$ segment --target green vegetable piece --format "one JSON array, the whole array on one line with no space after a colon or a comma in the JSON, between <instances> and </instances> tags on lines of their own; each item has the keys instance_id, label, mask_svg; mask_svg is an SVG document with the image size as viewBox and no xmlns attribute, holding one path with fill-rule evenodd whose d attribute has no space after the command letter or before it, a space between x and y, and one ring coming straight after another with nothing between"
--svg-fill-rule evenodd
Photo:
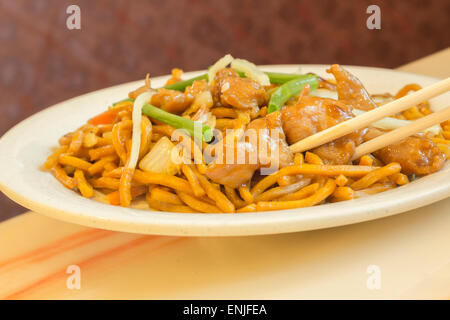
<instances>
[{"instance_id":1,"label":"green vegetable piece","mask_svg":"<svg viewBox=\"0 0 450 320\"><path fill-rule=\"evenodd\" d=\"M287 82L297 78L300 76L302 76L301 74L291 73L281 73L269 72L265 72L268 76L272 84L283 84Z\"/></svg>"},{"instance_id":2,"label":"green vegetable piece","mask_svg":"<svg viewBox=\"0 0 450 320\"><path fill-rule=\"evenodd\" d=\"M288 81L298 78L301 74L287 73L264 72L269 78L271 83L276 84L282 84ZM173 90L180 91L184 91L186 87L191 85L194 81L203 79L208 80L208 74L204 74L199 76L182 81L169 85L164 86L163 88ZM237 72L241 77L245 77L245 73L238 71Z\"/></svg>"},{"instance_id":3,"label":"green vegetable piece","mask_svg":"<svg viewBox=\"0 0 450 320\"><path fill-rule=\"evenodd\" d=\"M150 117L165 123L175 128L180 129L184 129L193 137L204 140L206 142L210 142L213 136L213 133L210 127L206 125L195 125L195 121L167 112L161 109L147 103L143 106L142 113ZM201 127L201 131L199 130Z\"/></svg>"},{"instance_id":4,"label":"green vegetable piece","mask_svg":"<svg viewBox=\"0 0 450 320\"><path fill-rule=\"evenodd\" d=\"M282 73L268 72L264 72L269 78L270 82L273 84L283 84L289 81L297 78L303 75L299 74L291 73ZM241 77L245 77L245 76L244 72L239 71L235 70L239 75Z\"/></svg>"},{"instance_id":5,"label":"green vegetable piece","mask_svg":"<svg viewBox=\"0 0 450 320\"><path fill-rule=\"evenodd\" d=\"M178 82L174 83L173 84L164 86L163 88L173 90L180 91L184 91L186 87L192 85L193 82L197 80L208 79L208 78L207 74L204 74L193 78Z\"/></svg>"},{"instance_id":6,"label":"green vegetable piece","mask_svg":"<svg viewBox=\"0 0 450 320\"><path fill-rule=\"evenodd\" d=\"M311 74L307 74L305 75L301 75L283 84L275 90L270 99L268 106L268 113L281 110L282 107L288 99L300 93L303 88L306 84L310 84L310 89L313 90L317 89L318 85L318 76Z\"/></svg>"}]
</instances>

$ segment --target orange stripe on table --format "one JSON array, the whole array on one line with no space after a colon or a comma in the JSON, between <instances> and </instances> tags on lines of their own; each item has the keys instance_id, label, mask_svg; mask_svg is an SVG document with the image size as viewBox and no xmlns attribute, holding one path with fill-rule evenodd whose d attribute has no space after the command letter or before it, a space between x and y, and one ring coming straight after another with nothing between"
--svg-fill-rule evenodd
<instances>
[{"instance_id":1,"label":"orange stripe on table","mask_svg":"<svg viewBox=\"0 0 450 320\"><path fill-rule=\"evenodd\" d=\"M41 261L54 256L62 252L66 252L68 250L76 248L90 242L92 242L112 235L116 232L98 229L88 229L57 240L49 244L36 249L19 256L14 257L4 261L0 261L0 273L13 267L16 267L21 264L30 263Z\"/></svg>"},{"instance_id":2,"label":"orange stripe on table","mask_svg":"<svg viewBox=\"0 0 450 320\"><path fill-rule=\"evenodd\" d=\"M164 236L148 236L148 235L133 240L128 242L124 244L108 250L104 252L100 253L80 262L74 264L78 265L81 268L85 268L88 266L101 260L115 255L137 246L142 245L150 241L157 239L166 237ZM65 269L63 269L47 276L15 292L11 293L4 297L0 297L0 299L8 300L12 300L19 299L25 295L52 281L59 279L65 278L68 276ZM187 238L180 237L178 238L173 238L173 240L169 242L163 243L156 247L152 248L149 252L162 248L166 246Z\"/></svg>"}]
</instances>

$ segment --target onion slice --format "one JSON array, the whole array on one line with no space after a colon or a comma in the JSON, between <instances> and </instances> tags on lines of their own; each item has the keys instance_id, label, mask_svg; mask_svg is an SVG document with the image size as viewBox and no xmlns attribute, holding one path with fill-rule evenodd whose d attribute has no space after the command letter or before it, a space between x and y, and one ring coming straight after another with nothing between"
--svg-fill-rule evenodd
<instances>
[{"instance_id":1,"label":"onion slice","mask_svg":"<svg viewBox=\"0 0 450 320\"><path fill-rule=\"evenodd\" d=\"M140 147L141 143L141 129L142 109L144 105L148 102L153 94L153 92L144 92L139 95L134 102L132 114L133 129L132 134L132 143L130 155L128 162L125 166L129 169L133 169L136 167L139 156Z\"/></svg>"},{"instance_id":2,"label":"onion slice","mask_svg":"<svg viewBox=\"0 0 450 320\"><path fill-rule=\"evenodd\" d=\"M264 86L266 86L270 85L270 79L265 73L258 69L256 65L244 59L234 59L231 63L231 67L236 70L244 73L247 77L256 81L260 84Z\"/></svg>"},{"instance_id":3,"label":"onion slice","mask_svg":"<svg viewBox=\"0 0 450 320\"><path fill-rule=\"evenodd\" d=\"M392 117L386 117L371 124L373 127L384 130L394 130L401 127L405 126L413 122L414 121L394 118ZM440 134L438 133L442 130L441 129L440 125L435 125L431 127L424 130L424 132L430 132L435 135ZM358 116L365 113L366 112L358 109L353 109L352 112L355 116Z\"/></svg>"},{"instance_id":4,"label":"onion slice","mask_svg":"<svg viewBox=\"0 0 450 320\"><path fill-rule=\"evenodd\" d=\"M209 68L208 73L208 83L211 84L215 77L216 73L220 70L224 68L234 60L234 58L229 54L227 54L216 62Z\"/></svg>"},{"instance_id":5,"label":"onion slice","mask_svg":"<svg viewBox=\"0 0 450 320\"><path fill-rule=\"evenodd\" d=\"M332 91L327 89L317 89L311 92L310 91L310 95L315 96L321 98L326 98L336 100L338 100L338 95L336 91Z\"/></svg>"}]
</instances>

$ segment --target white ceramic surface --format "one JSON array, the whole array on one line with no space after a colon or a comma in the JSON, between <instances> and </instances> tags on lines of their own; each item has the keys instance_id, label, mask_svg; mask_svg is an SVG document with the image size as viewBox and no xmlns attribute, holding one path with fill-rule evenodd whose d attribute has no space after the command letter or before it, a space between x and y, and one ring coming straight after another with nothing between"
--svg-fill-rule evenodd
<instances>
[{"instance_id":1,"label":"white ceramic surface","mask_svg":"<svg viewBox=\"0 0 450 320\"><path fill-rule=\"evenodd\" d=\"M48 173L38 170L56 144L60 136L77 128L88 119L106 109L112 102L123 99L129 91L142 84L142 80L97 91L74 98L48 108L19 123L0 139L0 190L16 202L34 211L59 219L93 227L129 232L152 234L206 236L252 235L291 232L324 228L355 223L385 217L417 208L448 197L450 193L450 167L448 163L442 171L420 179L409 184L383 193L359 199L307 208L256 213L226 214L192 214L161 212L117 207L87 199L65 188ZM395 92L407 83L417 83L426 86L438 80L432 78L413 74L384 69L361 67L346 67L364 83L369 92L376 93ZM299 72L299 65L283 65L279 66L262 66L262 70L284 72ZM322 76L331 77L324 72L327 66L317 65L301 65L300 72L314 72ZM450 93L431 100L432 109L437 110L447 106L450 99ZM168 76L151 79L155 88L164 84ZM202 72L194 72L183 75L187 78L200 74Z\"/></svg>"}]
</instances>

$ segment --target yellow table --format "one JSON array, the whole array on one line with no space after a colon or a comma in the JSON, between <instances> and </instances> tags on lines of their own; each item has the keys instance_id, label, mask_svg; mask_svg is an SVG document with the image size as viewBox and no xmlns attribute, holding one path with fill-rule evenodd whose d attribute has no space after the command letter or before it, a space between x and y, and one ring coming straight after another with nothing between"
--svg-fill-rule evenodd
<instances>
[{"instance_id":1,"label":"yellow table","mask_svg":"<svg viewBox=\"0 0 450 320\"><path fill-rule=\"evenodd\" d=\"M360 298L425 298L450 299L450 198L437 203L406 213L370 222L330 229L281 235L222 238L191 238L139 235L93 229L58 221L30 212L0 224L0 299L238 299ZM443 78L450 74L450 48L398 69L420 73ZM80 271L78 279L71 282L78 273L73 268ZM78 290L74 283L80 283Z\"/></svg>"}]
</instances>

